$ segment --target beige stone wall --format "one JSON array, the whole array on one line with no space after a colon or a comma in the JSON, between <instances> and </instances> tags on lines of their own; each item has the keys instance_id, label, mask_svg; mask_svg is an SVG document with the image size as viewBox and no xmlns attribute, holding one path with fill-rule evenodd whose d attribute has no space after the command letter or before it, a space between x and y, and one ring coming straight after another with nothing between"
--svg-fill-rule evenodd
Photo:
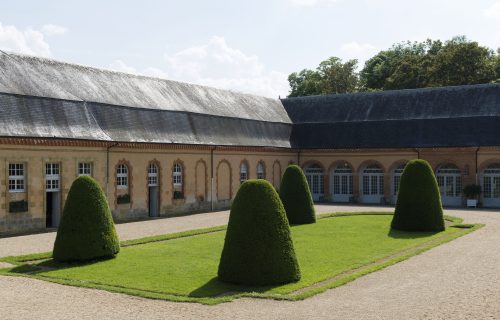
<instances>
[{"instance_id":1,"label":"beige stone wall","mask_svg":"<svg viewBox=\"0 0 500 320\"><path fill-rule=\"evenodd\" d=\"M360 173L367 165L377 163L384 171L384 197L390 202L392 198L392 171L400 164L418 157L428 160L435 171L439 166L449 163L456 165L462 173L462 186L480 180L481 171L489 165L496 162L500 163L500 148L475 148L368 150L335 150L301 151L299 155L296 151L279 149L249 148L207 148L164 146L149 149L145 147L111 147L107 157L107 147L48 146L4 144L0 146L0 234L31 231L45 228L46 195L45 188L45 163L59 163L61 170L61 210L71 185L77 176L78 162L92 162L92 176L99 182L106 194L114 216L117 221L148 218L149 214L148 168L150 163L156 163L159 168L159 200L160 216L165 216L212 210L212 196L214 209L228 208L240 185L240 165L244 162L248 167L248 178L253 179L257 177L257 166L259 162L265 166L265 178L278 188L284 171L289 163L299 163L304 168L311 164L319 164L325 172L325 195L330 194L330 172L336 165L345 163L354 170L353 185L354 196L360 196ZM26 193L12 193L8 191L8 163L25 163L26 175ZM174 199L173 167L176 162L182 166L182 186L176 188L185 196L180 199ZM129 173L127 189L119 189L116 184L116 170L119 164L126 164ZM29 205L28 212L16 213L9 213L9 201L26 199ZM130 194L131 203L117 204L117 196ZM107 170L109 160L109 182L107 178ZM476 176L476 159L479 173Z\"/></svg>"}]
</instances>

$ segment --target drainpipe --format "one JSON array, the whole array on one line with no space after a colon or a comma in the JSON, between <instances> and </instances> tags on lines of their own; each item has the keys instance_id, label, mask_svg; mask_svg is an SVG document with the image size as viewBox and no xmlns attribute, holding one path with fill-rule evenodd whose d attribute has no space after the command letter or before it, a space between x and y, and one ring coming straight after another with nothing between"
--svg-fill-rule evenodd
<instances>
[{"instance_id":1,"label":"drainpipe","mask_svg":"<svg viewBox=\"0 0 500 320\"><path fill-rule=\"evenodd\" d=\"M211 205L211 211L214 211L214 201L213 197L214 183L214 163L213 158L214 154L213 154L216 148L216 146L211 149L211 156L210 160L211 166L211 187L210 191Z\"/></svg>"},{"instance_id":2,"label":"drainpipe","mask_svg":"<svg viewBox=\"0 0 500 320\"><path fill-rule=\"evenodd\" d=\"M478 153L480 149L480 147L477 147L475 153L475 182L478 186L479 185L478 168Z\"/></svg>"},{"instance_id":3,"label":"drainpipe","mask_svg":"<svg viewBox=\"0 0 500 320\"><path fill-rule=\"evenodd\" d=\"M109 200L109 157L110 149L118 145L119 143L116 142L112 144L108 146L107 145L106 152L106 195Z\"/></svg>"},{"instance_id":4,"label":"drainpipe","mask_svg":"<svg viewBox=\"0 0 500 320\"><path fill-rule=\"evenodd\" d=\"M417 159L420 159L420 153L419 149L415 148L414 149L414 150L417 154Z\"/></svg>"}]
</instances>

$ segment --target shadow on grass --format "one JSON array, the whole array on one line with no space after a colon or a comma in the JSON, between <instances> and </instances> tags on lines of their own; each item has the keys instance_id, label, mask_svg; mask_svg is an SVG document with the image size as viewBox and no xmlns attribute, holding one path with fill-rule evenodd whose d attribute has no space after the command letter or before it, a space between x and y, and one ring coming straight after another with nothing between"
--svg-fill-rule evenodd
<instances>
[{"instance_id":1,"label":"shadow on grass","mask_svg":"<svg viewBox=\"0 0 500 320\"><path fill-rule=\"evenodd\" d=\"M262 287L241 285L226 283L219 280L218 277L214 277L203 285L189 293L188 297L195 297L200 298L232 295L242 293L249 292L253 292L262 293L267 291L271 289L271 286Z\"/></svg>"},{"instance_id":2,"label":"shadow on grass","mask_svg":"<svg viewBox=\"0 0 500 320\"><path fill-rule=\"evenodd\" d=\"M389 229L388 236L392 238L399 239L415 239L429 237L437 234L441 232L427 232L417 231L413 232L397 230L393 229Z\"/></svg>"},{"instance_id":3,"label":"shadow on grass","mask_svg":"<svg viewBox=\"0 0 500 320\"><path fill-rule=\"evenodd\" d=\"M84 266L94 264L102 261L106 261L115 258L115 256L110 257L104 257L87 261L58 262L53 259L44 260L38 263L31 264L29 263L18 266L11 269L10 272L22 274L34 274L42 272L65 269Z\"/></svg>"}]
</instances>

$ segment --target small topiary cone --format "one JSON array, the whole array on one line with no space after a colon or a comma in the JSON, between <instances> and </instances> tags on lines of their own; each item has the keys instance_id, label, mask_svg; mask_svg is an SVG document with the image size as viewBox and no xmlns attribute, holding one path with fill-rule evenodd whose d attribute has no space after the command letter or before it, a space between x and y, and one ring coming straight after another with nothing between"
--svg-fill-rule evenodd
<instances>
[{"instance_id":1,"label":"small topiary cone","mask_svg":"<svg viewBox=\"0 0 500 320\"><path fill-rule=\"evenodd\" d=\"M431 167L425 160L412 160L406 165L401 177L395 211L391 226L394 229L405 231L417 231L430 232L443 231L445 228L441 200L439 190L435 176Z\"/></svg>"},{"instance_id":2,"label":"small topiary cone","mask_svg":"<svg viewBox=\"0 0 500 320\"><path fill-rule=\"evenodd\" d=\"M225 240L218 271L219 280L226 282L249 285L269 285L280 284L298 281L301 276L299 267L296 257L288 223L283 206L273 186L267 180L248 180L241 185L232 205Z\"/></svg>"},{"instance_id":3,"label":"small topiary cone","mask_svg":"<svg viewBox=\"0 0 500 320\"><path fill-rule=\"evenodd\" d=\"M296 165L290 165L286 169L281 182L280 189L280 197L284 206L288 220L291 225L308 224L316 222L316 218L313 199L305 176L301 168Z\"/></svg>"},{"instance_id":4,"label":"small topiary cone","mask_svg":"<svg viewBox=\"0 0 500 320\"><path fill-rule=\"evenodd\" d=\"M106 198L101 188L93 178L86 176L81 176L74 181L71 187L65 204L61 221L58 229L53 251L53 258L57 261L82 261L114 256L119 252L120 248L118 237L115 229L113 219Z\"/></svg>"}]
</instances>

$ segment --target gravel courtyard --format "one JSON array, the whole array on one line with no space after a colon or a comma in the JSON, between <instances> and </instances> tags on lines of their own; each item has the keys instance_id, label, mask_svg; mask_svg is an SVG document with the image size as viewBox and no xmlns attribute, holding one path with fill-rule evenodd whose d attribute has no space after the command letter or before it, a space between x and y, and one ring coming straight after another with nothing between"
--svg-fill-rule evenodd
<instances>
[{"instance_id":1,"label":"gravel courtyard","mask_svg":"<svg viewBox=\"0 0 500 320\"><path fill-rule=\"evenodd\" d=\"M150 300L102 291L65 286L21 277L0 277L0 319L256 319L500 319L500 212L481 210L446 210L446 214L450 214L464 218L466 223L485 223L484 228L377 272L370 274L348 284L299 302L290 302L254 299L242 299L214 306L207 306L191 303L178 303ZM228 211L154 220L116 225L122 240L225 224L228 218ZM16 255L37 252L50 251L55 237L55 232L35 235L0 239L0 256ZM319 213L357 211L390 211L392 208L356 206L320 206L316 207Z\"/></svg>"}]
</instances>

